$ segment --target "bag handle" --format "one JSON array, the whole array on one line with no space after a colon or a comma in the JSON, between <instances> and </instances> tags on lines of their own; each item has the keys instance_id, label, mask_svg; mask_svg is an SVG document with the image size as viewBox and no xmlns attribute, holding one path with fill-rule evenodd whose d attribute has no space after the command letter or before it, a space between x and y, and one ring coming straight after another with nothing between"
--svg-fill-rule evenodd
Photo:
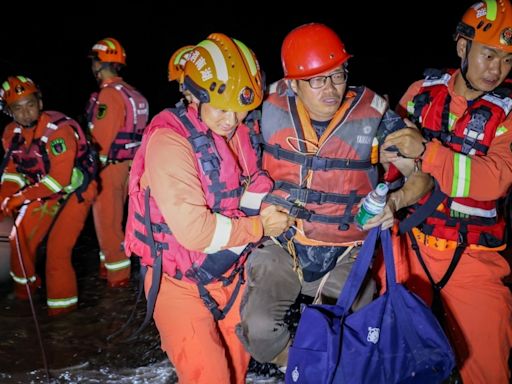
<instances>
[{"instance_id":1,"label":"bag handle","mask_svg":"<svg viewBox=\"0 0 512 384\"><path fill-rule=\"evenodd\" d=\"M390 231L386 230L380 233L386 271L387 290L395 313L394 319L411 351L413 356L418 363L424 360L429 356L425 356L425 349L423 344L418 336L417 330L412 325L415 321L411 316L411 309L405 305L404 298L402 294L405 290L400 291L396 278L391 236ZM436 321L434 316L431 317Z\"/></svg>"},{"instance_id":2,"label":"bag handle","mask_svg":"<svg viewBox=\"0 0 512 384\"><path fill-rule=\"evenodd\" d=\"M373 257L377 239L380 234L380 226L370 230L366 238L351 270L348 278L338 298L336 305L342 308L343 317L349 312L352 305L356 298L362 284L366 276Z\"/></svg>"}]
</instances>

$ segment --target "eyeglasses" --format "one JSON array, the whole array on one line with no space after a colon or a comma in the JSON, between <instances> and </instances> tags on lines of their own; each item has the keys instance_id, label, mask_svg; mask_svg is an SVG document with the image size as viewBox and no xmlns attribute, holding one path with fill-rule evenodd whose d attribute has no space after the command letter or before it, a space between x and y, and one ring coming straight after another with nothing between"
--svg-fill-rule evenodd
<instances>
[{"instance_id":1,"label":"eyeglasses","mask_svg":"<svg viewBox=\"0 0 512 384\"><path fill-rule=\"evenodd\" d=\"M349 73L345 70L343 71L335 72L330 75L324 76L319 76L308 79L303 79L301 80L309 82L310 87L314 89L319 89L325 86L325 85L329 77L334 85L340 85L346 82Z\"/></svg>"}]
</instances>

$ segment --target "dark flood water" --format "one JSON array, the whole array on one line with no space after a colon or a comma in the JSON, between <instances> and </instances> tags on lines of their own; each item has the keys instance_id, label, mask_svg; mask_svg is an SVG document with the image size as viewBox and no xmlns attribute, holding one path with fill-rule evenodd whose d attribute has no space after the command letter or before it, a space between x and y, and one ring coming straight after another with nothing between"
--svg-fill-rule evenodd
<instances>
[{"instance_id":1,"label":"dark flood water","mask_svg":"<svg viewBox=\"0 0 512 384\"><path fill-rule=\"evenodd\" d=\"M135 304L138 281L138 266L134 262L132 284L126 288L108 289L105 282L98 278L98 249L94 232L87 228L74 251L73 261L77 272L79 288L79 310L57 318L49 318L46 313L45 295L43 291L36 293L33 298L50 377L47 375L29 302L21 302L13 299L10 284L0 286L0 383L109 383L143 383L168 384L177 382L176 372L160 348L159 336L152 322L135 341L127 342L127 338L143 321L145 314L145 299L138 303L134 320L121 335L110 341L106 338L120 329L126 322ZM271 365L252 364L246 383L282 383L282 374ZM44 266L41 260L37 268L42 273Z\"/></svg>"}]
</instances>

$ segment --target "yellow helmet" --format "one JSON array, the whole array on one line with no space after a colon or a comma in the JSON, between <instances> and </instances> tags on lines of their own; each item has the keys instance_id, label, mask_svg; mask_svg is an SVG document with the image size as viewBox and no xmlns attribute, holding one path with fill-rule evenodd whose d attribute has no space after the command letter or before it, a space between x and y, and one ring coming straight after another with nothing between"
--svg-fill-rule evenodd
<instances>
[{"instance_id":1,"label":"yellow helmet","mask_svg":"<svg viewBox=\"0 0 512 384\"><path fill-rule=\"evenodd\" d=\"M261 104L263 96L263 89L262 78L258 62L254 54L244 43L220 33L215 33L210 35L191 50L184 67L184 88L192 93L200 102L209 103L215 108L237 112L248 111L256 108Z\"/></svg>"},{"instance_id":2,"label":"yellow helmet","mask_svg":"<svg viewBox=\"0 0 512 384\"><path fill-rule=\"evenodd\" d=\"M505 52L512 53L512 6L509 0L487 0L473 4L466 12L457 27L455 35L456 39L461 36L488 46L496 48Z\"/></svg>"},{"instance_id":3,"label":"yellow helmet","mask_svg":"<svg viewBox=\"0 0 512 384\"><path fill-rule=\"evenodd\" d=\"M194 47L193 45L187 45L175 51L171 57L169 61L168 68L168 80L171 81L177 80L179 83L183 83L183 69L190 52Z\"/></svg>"}]
</instances>

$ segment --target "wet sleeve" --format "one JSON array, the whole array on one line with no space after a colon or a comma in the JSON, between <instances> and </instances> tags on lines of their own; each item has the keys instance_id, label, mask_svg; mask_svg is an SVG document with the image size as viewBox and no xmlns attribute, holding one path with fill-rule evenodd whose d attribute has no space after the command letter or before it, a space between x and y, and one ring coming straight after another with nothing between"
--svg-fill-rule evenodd
<instances>
[{"instance_id":1,"label":"wet sleeve","mask_svg":"<svg viewBox=\"0 0 512 384\"><path fill-rule=\"evenodd\" d=\"M476 200L484 201L495 200L506 195L512 184L512 127L511 120L507 119L506 123L498 128L498 132L506 132L495 137L490 146L486 156L476 156L464 155L444 146L437 140L427 143L423 158L422 170L432 175L438 182L442 191L452 197L470 197Z\"/></svg>"},{"instance_id":2,"label":"wet sleeve","mask_svg":"<svg viewBox=\"0 0 512 384\"><path fill-rule=\"evenodd\" d=\"M77 142L73 128L68 125L63 125L50 136L46 145L46 149L49 161L49 173L45 176L37 183L30 186L23 190L23 195L29 200L34 200L38 198L44 198L61 191L70 184L77 152Z\"/></svg>"},{"instance_id":3,"label":"wet sleeve","mask_svg":"<svg viewBox=\"0 0 512 384\"><path fill-rule=\"evenodd\" d=\"M111 146L117 134L124 124L125 118L125 105L122 96L117 90L108 87L102 89L98 96L96 112L92 119L93 127L91 133L94 141L99 147L99 154L102 164L106 163Z\"/></svg>"},{"instance_id":4,"label":"wet sleeve","mask_svg":"<svg viewBox=\"0 0 512 384\"><path fill-rule=\"evenodd\" d=\"M178 241L189 250L205 252L215 246L219 246L223 249L238 246L257 241L262 237L263 229L259 216L236 218L229 218L211 211L207 205L207 201L202 189L195 156L190 145L186 139L168 130L161 129L154 133L150 139L146 151L146 175L151 192L166 222Z\"/></svg>"}]
</instances>

